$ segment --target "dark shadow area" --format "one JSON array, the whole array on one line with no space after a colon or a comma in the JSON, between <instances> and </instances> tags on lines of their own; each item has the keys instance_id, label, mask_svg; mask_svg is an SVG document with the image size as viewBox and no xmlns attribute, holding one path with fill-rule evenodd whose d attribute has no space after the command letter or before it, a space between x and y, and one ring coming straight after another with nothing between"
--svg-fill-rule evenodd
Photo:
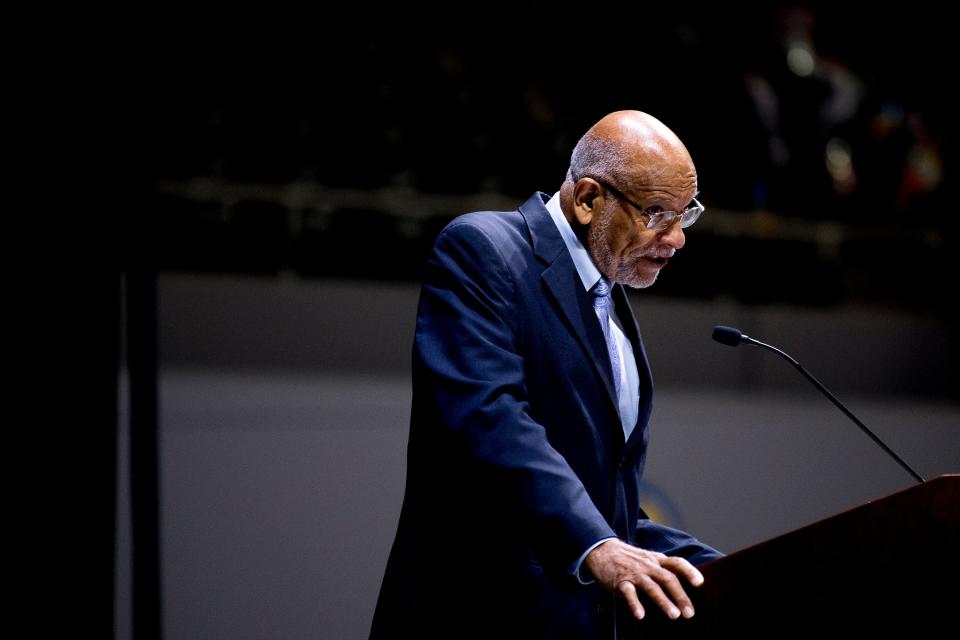
<instances>
[{"instance_id":1,"label":"dark shadow area","mask_svg":"<svg viewBox=\"0 0 960 640\"><path fill-rule=\"evenodd\" d=\"M742 10L621 8L604 16L599 34L580 33L578 15L559 16L537 3L512 3L504 14L496 3L467 5L470 20L428 28L415 23L415 12L379 12L358 29L350 11L331 28L263 25L252 31L222 29L156 55L153 88L157 219L161 266L167 270L322 276L418 281L420 265L438 229L455 216L473 208L514 206L536 189L552 192L560 186L572 146L589 125L611 110L633 107L657 115L685 140L697 164L707 214L698 224L674 280L656 293L704 298L731 296L742 301L832 305L849 301L950 313L930 278L914 274L956 270L956 222L944 213L951 166L945 101L923 70L942 64L949 41L946 19L934 11L863 11L827 4Z\"/></svg>"}]
</instances>

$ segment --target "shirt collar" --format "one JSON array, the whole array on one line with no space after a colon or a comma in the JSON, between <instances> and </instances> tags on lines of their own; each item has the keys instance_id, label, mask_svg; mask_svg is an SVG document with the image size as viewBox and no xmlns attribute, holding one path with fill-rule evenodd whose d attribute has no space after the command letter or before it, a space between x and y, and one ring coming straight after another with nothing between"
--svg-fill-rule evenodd
<instances>
[{"instance_id":1,"label":"shirt collar","mask_svg":"<svg viewBox=\"0 0 960 640\"><path fill-rule=\"evenodd\" d=\"M545 205L563 240L570 254L583 285L587 291L592 289L602 275L594 263L587 250L577 237L561 209L559 193L558 191Z\"/></svg>"}]
</instances>

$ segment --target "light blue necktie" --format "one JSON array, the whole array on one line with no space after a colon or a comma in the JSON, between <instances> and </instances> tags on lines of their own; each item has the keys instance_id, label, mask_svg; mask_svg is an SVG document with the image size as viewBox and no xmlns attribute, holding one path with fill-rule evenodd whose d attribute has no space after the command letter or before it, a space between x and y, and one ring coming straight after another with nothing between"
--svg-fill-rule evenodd
<instances>
[{"instance_id":1,"label":"light blue necktie","mask_svg":"<svg viewBox=\"0 0 960 640\"><path fill-rule=\"evenodd\" d=\"M618 406L620 398L621 386L621 374L620 357L615 338L610 327L610 310L613 304L610 283L602 276L590 291L593 296L593 306L600 322L606 343L611 365L614 384Z\"/></svg>"}]
</instances>

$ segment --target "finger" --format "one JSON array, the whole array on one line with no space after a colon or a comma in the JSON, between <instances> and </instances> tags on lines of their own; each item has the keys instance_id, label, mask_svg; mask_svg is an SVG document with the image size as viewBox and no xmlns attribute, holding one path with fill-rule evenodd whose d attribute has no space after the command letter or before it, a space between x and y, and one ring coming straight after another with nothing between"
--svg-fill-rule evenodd
<instances>
[{"instance_id":1,"label":"finger","mask_svg":"<svg viewBox=\"0 0 960 640\"><path fill-rule=\"evenodd\" d=\"M662 566L676 574L681 575L693 586L699 586L703 584L704 578L700 571L685 559L678 557L667 557L661 562Z\"/></svg>"},{"instance_id":2,"label":"finger","mask_svg":"<svg viewBox=\"0 0 960 640\"><path fill-rule=\"evenodd\" d=\"M695 614L693 605L676 575L664 568L650 575L660 586L665 592L670 601L679 609L679 614L686 618L691 618Z\"/></svg>"},{"instance_id":3,"label":"finger","mask_svg":"<svg viewBox=\"0 0 960 640\"><path fill-rule=\"evenodd\" d=\"M626 602L636 619L640 620L644 618L645 614L644 608L640 602L634 584L628 581L622 581L617 588Z\"/></svg>"},{"instance_id":4,"label":"finger","mask_svg":"<svg viewBox=\"0 0 960 640\"><path fill-rule=\"evenodd\" d=\"M672 621L680 617L681 612L668 597L661 586L652 578L648 576L642 576L638 581L636 586L640 588Z\"/></svg>"}]
</instances>

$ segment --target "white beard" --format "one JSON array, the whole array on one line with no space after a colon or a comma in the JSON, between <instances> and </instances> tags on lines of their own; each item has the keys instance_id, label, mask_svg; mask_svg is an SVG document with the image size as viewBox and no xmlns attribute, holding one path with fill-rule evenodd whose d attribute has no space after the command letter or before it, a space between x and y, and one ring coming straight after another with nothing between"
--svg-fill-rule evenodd
<instances>
[{"instance_id":1,"label":"white beard","mask_svg":"<svg viewBox=\"0 0 960 640\"><path fill-rule=\"evenodd\" d=\"M660 270L650 272L639 272L635 267L635 261L626 261L615 255L611 249L607 240L607 231L610 225L612 216L608 215L597 218L588 228L587 243L588 251L602 274L613 282L634 288L645 288L651 286L656 280ZM641 256L637 256L634 260L640 260Z\"/></svg>"}]
</instances>

